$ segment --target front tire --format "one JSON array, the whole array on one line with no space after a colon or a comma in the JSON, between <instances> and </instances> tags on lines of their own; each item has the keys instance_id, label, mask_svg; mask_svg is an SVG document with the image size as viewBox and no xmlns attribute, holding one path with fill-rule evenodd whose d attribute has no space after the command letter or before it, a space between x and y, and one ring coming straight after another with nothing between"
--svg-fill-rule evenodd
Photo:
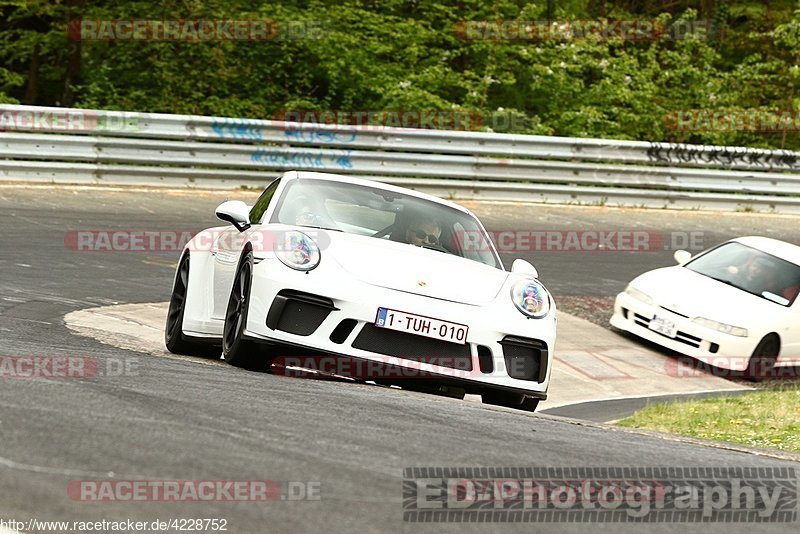
<instances>
[{"instance_id":1,"label":"front tire","mask_svg":"<svg viewBox=\"0 0 800 534\"><path fill-rule=\"evenodd\" d=\"M749 360L747 369L744 374L746 378L755 382L759 382L773 375L774 368L780 351L780 341L776 334L769 334L760 341Z\"/></svg>"},{"instance_id":2,"label":"front tire","mask_svg":"<svg viewBox=\"0 0 800 534\"><path fill-rule=\"evenodd\" d=\"M259 361L258 355L259 351L257 344L244 338L244 332L246 327L249 308L250 292L251 292L254 260L252 251L247 251L242 257L236 272L226 311L223 335L222 353L225 361L234 366L253 370L257 368Z\"/></svg>"}]
</instances>

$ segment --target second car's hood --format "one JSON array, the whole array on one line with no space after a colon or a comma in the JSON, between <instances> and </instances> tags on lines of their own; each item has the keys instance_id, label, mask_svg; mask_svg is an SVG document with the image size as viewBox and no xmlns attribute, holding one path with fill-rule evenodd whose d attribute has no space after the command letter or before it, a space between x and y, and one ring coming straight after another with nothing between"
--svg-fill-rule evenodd
<instances>
[{"instance_id":1,"label":"second car's hood","mask_svg":"<svg viewBox=\"0 0 800 534\"><path fill-rule=\"evenodd\" d=\"M684 267L675 266L653 270L643 274L632 281L631 285L652 297L658 305L691 318L702 317L739 326L745 325L751 318L773 313L782 307L778 304L702 275Z\"/></svg>"},{"instance_id":2,"label":"second car's hood","mask_svg":"<svg viewBox=\"0 0 800 534\"><path fill-rule=\"evenodd\" d=\"M327 232L330 242L322 251L322 261L329 259L336 261L342 268L357 279L372 285L437 298L474 305L485 304L493 300L501 289L509 273L499 269L468 259L437 251L384 239L373 238L338 232Z\"/></svg>"}]
</instances>

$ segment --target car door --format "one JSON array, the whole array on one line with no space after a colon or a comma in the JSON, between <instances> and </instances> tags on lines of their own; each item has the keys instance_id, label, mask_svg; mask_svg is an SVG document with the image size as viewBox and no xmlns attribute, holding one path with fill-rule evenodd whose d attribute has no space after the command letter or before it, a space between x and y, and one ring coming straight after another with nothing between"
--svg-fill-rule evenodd
<instances>
[{"instance_id":1,"label":"car door","mask_svg":"<svg viewBox=\"0 0 800 534\"><path fill-rule=\"evenodd\" d=\"M235 273L242 250L246 241L246 237L250 229L242 232L231 226L221 231L217 236L212 251L213 258L213 302L212 319L224 320L227 305Z\"/></svg>"}]
</instances>

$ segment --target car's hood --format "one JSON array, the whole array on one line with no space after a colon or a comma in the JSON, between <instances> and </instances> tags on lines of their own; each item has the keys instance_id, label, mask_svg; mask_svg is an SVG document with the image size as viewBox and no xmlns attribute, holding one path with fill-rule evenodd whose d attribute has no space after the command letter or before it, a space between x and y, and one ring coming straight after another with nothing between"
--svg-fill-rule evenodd
<instances>
[{"instance_id":1,"label":"car's hood","mask_svg":"<svg viewBox=\"0 0 800 534\"><path fill-rule=\"evenodd\" d=\"M322 251L323 261L330 258L337 262L343 269L356 278L371 285L442 299L474 305L485 304L493 300L501 289L510 273L478 262L437 251L384 239L380 239L339 232L326 232L331 242Z\"/></svg>"},{"instance_id":2,"label":"car's hood","mask_svg":"<svg viewBox=\"0 0 800 534\"><path fill-rule=\"evenodd\" d=\"M774 313L780 309L780 305L695 272L685 267L673 266L647 272L632 281L631 285L652 297L658 305L691 318L702 317L739 326L746 324L750 318Z\"/></svg>"}]
</instances>

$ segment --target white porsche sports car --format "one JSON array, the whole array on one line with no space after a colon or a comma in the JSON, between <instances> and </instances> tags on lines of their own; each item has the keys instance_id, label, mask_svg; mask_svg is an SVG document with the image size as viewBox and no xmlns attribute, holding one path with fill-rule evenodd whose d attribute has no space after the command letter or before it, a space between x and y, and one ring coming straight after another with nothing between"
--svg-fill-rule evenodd
<instances>
[{"instance_id":1,"label":"white porsche sports car","mask_svg":"<svg viewBox=\"0 0 800 534\"><path fill-rule=\"evenodd\" d=\"M538 280L536 268L519 258L507 272L479 220L470 211L442 199L386 184L337 175L294 171L285 173L269 185L251 208L240 201L227 201L217 208L216 215L231 225L201 231L187 244L178 263L166 326L166 346L174 353L199 353L208 349L202 344L221 345L226 362L249 368L286 353L287 347L329 357L347 358L403 370L401 382L372 373L369 379L411 387L432 384L451 395L481 394L484 402L532 411L547 394L556 336L556 307L550 294Z\"/></svg>"},{"instance_id":2,"label":"white porsche sports car","mask_svg":"<svg viewBox=\"0 0 800 534\"><path fill-rule=\"evenodd\" d=\"M798 365L796 356L800 354L800 305L797 296L800 291L800 247L774 239L762 237L742 237L720 244L693 257L686 251L675 251L675 258L679 265L650 271L635 278L616 299L611 325L721 369L739 372L755 380L768 376L777 364Z\"/></svg>"}]
</instances>

